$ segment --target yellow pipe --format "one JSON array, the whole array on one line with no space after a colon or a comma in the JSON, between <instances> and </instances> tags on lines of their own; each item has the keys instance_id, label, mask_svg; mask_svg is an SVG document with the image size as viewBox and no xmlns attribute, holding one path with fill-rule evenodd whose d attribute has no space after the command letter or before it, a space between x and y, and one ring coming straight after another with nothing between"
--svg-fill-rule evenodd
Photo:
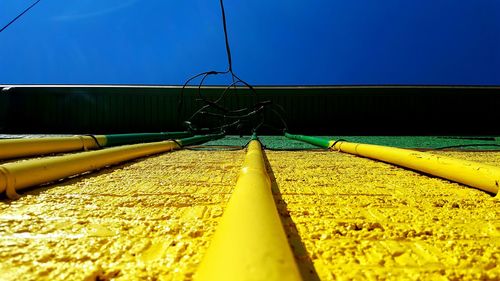
<instances>
[{"instance_id":1,"label":"yellow pipe","mask_svg":"<svg viewBox=\"0 0 500 281\"><path fill-rule=\"evenodd\" d=\"M106 139L104 135L99 135L94 138L89 136L54 137L27 139L10 139L0 140L0 159L6 159L53 153L61 153L80 150L89 150L98 149L102 143L104 143ZM99 143L95 143L97 139Z\"/></svg>"},{"instance_id":2,"label":"yellow pipe","mask_svg":"<svg viewBox=\"0 0 500 281\"><path fill-rule=\"evenodd\" d=\"M256 140L252 140L249 144L245 160L237 181L236 187L226 208L208 249L194 277L195 280L218 280L222 281L255 280L264 280L268 281L281 280L301 280L300 274L289 245L277 211L271 190L271 183L267 173L260 143Z\"/></svg>"},{"instance_id":3,"label":"yellow pipe","mask_svg":"<svg viewBox=\"0 0 500 281\"><path fill-rule=\"evenodd\" d=\"M331 140L329 146L335 150L378 160L415 170L460 183L496 194L498 193L500 182L500 168L493 166L464 160L456 159L428 153L398 148L384 146L336 141Z\"/></svg>"},{"instance_id":4,"label":"yellow pipe","mask_svg":"<svg viewBox=\"0 0 500 281\"><path fill-rule=\"evenodd\" d=\"M178 143L173 141L164 141L152 143L128 145L100 150L85 152L69 155L31 160L15 163L9 163L0 166L0 193L6 191L7 197L14 199L18 197L16 190L21 190L25 188L49 182L73 175L129 160L149 155L173 150L179 148Z\"/></svg>"}]
</instances>

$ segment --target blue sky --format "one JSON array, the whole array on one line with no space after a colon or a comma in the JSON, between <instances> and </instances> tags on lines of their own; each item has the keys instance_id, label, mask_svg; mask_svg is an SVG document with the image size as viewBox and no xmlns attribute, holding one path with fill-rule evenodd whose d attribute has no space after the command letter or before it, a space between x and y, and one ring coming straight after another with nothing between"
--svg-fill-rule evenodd
<instances>
[{"instance_id":1,"label":"blue sky","mask_svg":"<svg viewBox=\"0 0 500 281\"><path fill-rule=\"evenodd\" d=\"M225 4L234 71L243 79L255 85L365 85L369 84L452 85L500 85L500 0L426 0L412 1L390 0L358 0L354 1L326 0L293 1L289 0L226 0ZM175 1L153 0L43 0L0 35L0 84L156 84L179 85L196 73L209 70L226 70L227 64L218 0L191 0ZM35 0L0 0L0 27L5 24ZM224 83L223 78L207 81L212 84Z\"/></svg>"}]
</instances>

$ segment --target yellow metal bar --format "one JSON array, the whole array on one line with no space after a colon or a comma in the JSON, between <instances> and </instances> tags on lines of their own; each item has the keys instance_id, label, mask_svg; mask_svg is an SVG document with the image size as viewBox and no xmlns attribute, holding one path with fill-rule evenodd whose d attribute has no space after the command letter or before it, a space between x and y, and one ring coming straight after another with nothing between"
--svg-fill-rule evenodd
<instances>
[{"instance_id":1,"label":"yellow metal bar","mask_svg":"<svg viewBox=\"0 0 500 281\"><path fill-rule=\"evenodd\" d=\"M289 245L277 211L271 190L271 183L267 173L260 143L256 140L252 140L249 144L244 164L239 175L235 189L227 206L208 249L194 277L195 280L228 280L232 281L245 280L264 280L268 281L281 280L301 280L300 274Z\"/></svg>"},{"instance_id":2,"label":"yellow metal bar","mask_svg":"<svg viewBox=\"0 0 500 281\"><path fill-rule=\"evenodd\" d=\"M28 187L45 183L73 175L129 160L149 155L173 150L180 147L175 141L164 141L154 143L127 145L118 147L105 149L62 156L31 160L15 163L8 163L0 166L0 193L6 191L7 196L13 199L18 197L16 190L20 190Z\"/></svg>"},{"instance_id":3,"label":"yellow metal bar","mask_svg":"<svg viewBox=\"0 0 500 281\"><path fill-rule=\"evenodd\" d=\"M335 150L374 159L404 167L436 176L477 188L491 193L498 194L500 183L500 168L494 166L432 154L423 152L391 147L367 144L353 143L342 141L330 141L330 147Z\"/></svg>"},{"instance_id":4,"label":"yellow metal bar","mask_svg":"<svg viewBox=\"0 0 500 281\"><path fill-rule=\"evenodd\" d=\"M54 153L61 153L82 150L91 150L99 148L101 144L105 143L106 139L104 135L97 135L95 138L88 136L54 137L26 139L10 139L0 140L0 159L6 159L31 156ZM101 143L96 143L96 140Z\"/></svg>"}]
</instances>

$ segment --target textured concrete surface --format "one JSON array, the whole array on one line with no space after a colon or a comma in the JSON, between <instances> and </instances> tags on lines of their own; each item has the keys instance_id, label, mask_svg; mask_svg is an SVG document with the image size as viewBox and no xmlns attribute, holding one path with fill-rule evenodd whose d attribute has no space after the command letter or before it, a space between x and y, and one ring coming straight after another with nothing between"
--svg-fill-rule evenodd
<instances>
[{"instance_id":1,"label":"textured concrete surface","mask_svg":"<svg viewBox=\"0 0 500 281\"><path fill-rule=\"evenodd\" d=\"M298 152L267 151L274 192L286 231L305 280L500 280L500 222L499 201L484 192L371 160L335 152L304 151ZM203 255L232 190L245 155L244 151L179 151L138 160L29 191L16 201L0 199L0 280L189 280ZM500 152L432 152L450 156L500 166Z\"/></svg>"},{"instance_id":2,"label":"textured concrete surface","mask_svg":"<svg viewBox=\"0 0 500 281\"><path fill-rule=\"evenodd\" d=\"M189 279L202 256L235 183L244 155L242 151L217 153L190 151L180 151L142 159L42 188L34 189L16 201L0 201L0 280L108 280L182 280Z\"/></svg>"},{"instance_id":3,"label":"textured concrete surface","mask_svg":"<svg viewBox=\"0 0 500 281\"><path fill-rule=\"evenodd\" d=\"M427 176L368 159L335 152L278 152L268 151L267 155L280 193L275 193L289 233L297 232L302 242L292 239L298 259L310 273L312 263L320 280L500 280L500 228L499 211L500 201L481 191L444 180ZM444 155L483 162L489 164L500 165L500 153L438 152ZM308 280L314 280L315 275L311 273Z\"/></svg>"}]
</instances>

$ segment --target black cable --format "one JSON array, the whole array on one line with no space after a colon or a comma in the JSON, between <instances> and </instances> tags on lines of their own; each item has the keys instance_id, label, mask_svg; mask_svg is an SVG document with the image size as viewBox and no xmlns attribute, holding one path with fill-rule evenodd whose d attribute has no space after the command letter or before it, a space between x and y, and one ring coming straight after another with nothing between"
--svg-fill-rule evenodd
<instances>
[{"instance_id":1,"label":"black cable","mask_svg":"<svg viewBox=\"0 0 500 281\"><path fill-rule=\"evenodd\" d=\"M99 149L103 149L105 147L101 146L101 145L98 140L94 135L90 134L84 136L88 136L92 138Z\"/></svg>"},{"instance_id":2,"label":"black cable","mask_svg":"<svg viewBox=\"0 0 500 281\"><path fill-rule=\"evenodd\" d=\"M334 142L332 142L334 143L327 148L331 149L336 147L334 146L339 142L349 142L348 140L344 139L339 139Z\"/></svg>"},{"instance_id":3,"label":"black cable","mask_svg":"<svg viewBox=\"0 0 500 281\"><path fill-rule=\"evenodd\" d=\"M184 147L180 142L175 139L169 139L166 141L171 141L178 145L179 148L184 148Z\"/></svg>"},{"instance_id":4,"label":"black cable","mask_svg":"<svg viewBox=\"0 0 500 281\"><path fill-rule=\"evenodd\" d=\"M206 71L195 75L191 77L186 81L181 89L179 96L178 106L177 110L180 117L183 116L183 111L184 91L188 84L193 80L203 75L210 74L210 73L223 74L227 73L227 71L225 72L210 71Z\"/></svg>"},{"instance_id":5,"label":"black cable","mask_svg":"<svg viewBox=\"0 0 500 281\"><path fill-rule=\"evenodd\" d=\"M32 8L42 0L38 0L33 3L33 4L28 7L22 12L19 14L13 19L3 27L0 29L0 33L2 32L17 20L21 17Z\"/></svg>"},{"instance_id":6,"label":"black cable","mask_svg":"<svg viewBox=\"0 0 500 281\"><path fill-rule=\"evenodd\" d=\"M226 22L225 11L224 7L223 0L220 0L220 4L222 13L223 26L225 38L226 52L228 60L228 71L232 73L232 61L231 54L228 37Z\"/></svg>"},{"instance_id":7,"label":"black cable","mask_svg":"<svg viewBox=\"0 0 500 281\"><path fill-rule=\"evenodd\" d=\"M200 79L196 91L197 97L196 101L201 102L201 106L191 114L189 118L183 122L189 131L194 134L199 133L214 133L224 131L236 130L242 134L244 127L251 127L251 133L255 132L264 125L272 126L265 124L265 111L269 108L273 114L277 116L284 128L283 130L278 130L282 133L288 129L286 122L279 111L274 109L271 101L259 101L258 95L254 87L236 75L233 70L231 51L228 34L225 10L223 0L219 0L220 4L226 51L228 63L228 67L226 71L209 71L200 73L191 77L186 81L181 89L178 104L178 114L181 120L185 117L183 103L185 89L189 83L195 79ZM227 86L215 100L212 100L203 94L202 88L206 80L211 76L220 74L230 74L232 82ZM229 93L236 93L239 85L249 90L253 99L254 104L250 106L238 108L229 108L221 103ZM277 108L284 112L282 106ZM199 123L210 124L204 126Z\"/></svg>"}]
</instances>

